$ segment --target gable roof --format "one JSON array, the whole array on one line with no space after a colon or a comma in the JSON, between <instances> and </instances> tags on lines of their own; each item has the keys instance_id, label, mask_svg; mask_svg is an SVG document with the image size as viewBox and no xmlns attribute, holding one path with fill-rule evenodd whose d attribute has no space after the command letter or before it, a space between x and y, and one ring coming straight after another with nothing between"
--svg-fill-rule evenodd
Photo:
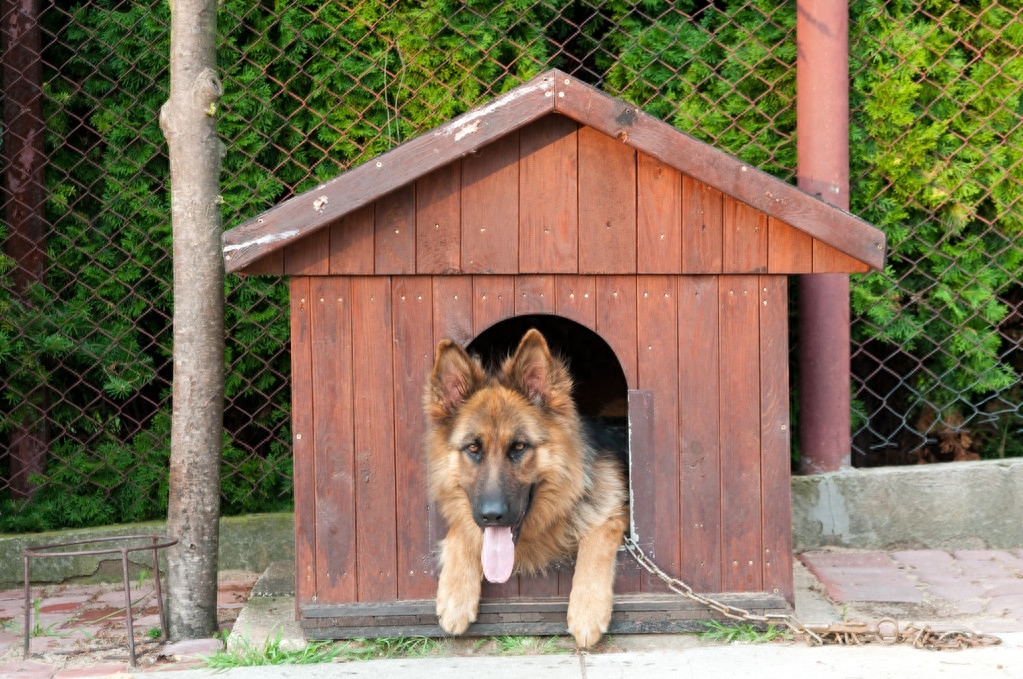
<instances>
[{"instance_id":1,"label":"gable roof","mask_svg":"<svg viewBox=\"0 0 1023 679\"><path fill-rule=\"evenodd\" d=\"M686 134L631 105L598 90L558 70L551 70L468 112L314 188L289 199L223 234L223 251L227 273L233 272L342 218L392 192L544 116L557 113L612 137L699 181L805 233L875 269L883 269L887 243L884 233L865 221Z\"/></svg>"}]
</instances>

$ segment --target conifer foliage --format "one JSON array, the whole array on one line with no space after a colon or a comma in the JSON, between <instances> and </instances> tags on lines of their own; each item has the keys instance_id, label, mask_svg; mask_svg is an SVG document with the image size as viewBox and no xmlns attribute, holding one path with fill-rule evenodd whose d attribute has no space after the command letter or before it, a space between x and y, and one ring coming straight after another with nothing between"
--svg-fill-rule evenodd
<instances>
[{"instance_id":1,"label":"conifer foliage","mask_svg":"<svg viewBox=\"0 0 1023 679\"><path fill-rule=\"evenodd\" d=\"M216 119L227 150L222 166L223 223L226 228L423 132L551 67L561 68L732 154L792 182L795 168L795 3L763 0L462 0L299 0L284 3L224 0L219 5L219 69L225 90ZM850 3L852 211L886 230L891 245L887 270L853 279L855 460L859 464L946 459L942 447L984 457L1020 454L1023 313L1023 4L1018 0L856 0ZM161 518L166 510L169 421L171 274L167 151L157 114L168 95L169 5L162 0L55 1L43 13L49 235L46 280L20 298L11 293L12 262L0 253L0 447L29 408L45 408L52 434L47 471L30 503L14 501L0 481L0 532ZM291 489L287 287L279 278L228 277L222 509L226 514L289 508ZM47 386L48 405L30 401L40 384ZM12 229L0 221L0 242Z\"/></svg>"}]
</instances>

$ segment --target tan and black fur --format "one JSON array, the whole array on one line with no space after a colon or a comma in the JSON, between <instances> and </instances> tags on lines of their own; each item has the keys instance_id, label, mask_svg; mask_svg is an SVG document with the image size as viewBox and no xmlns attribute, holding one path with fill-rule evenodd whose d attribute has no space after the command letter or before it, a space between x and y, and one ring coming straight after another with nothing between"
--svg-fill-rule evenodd
<instances>
[{"instance_id":1,"label":"tan and black fur","mask_svg":"<svg viewBox=\"0 0 1023 679\"><path fill-rule=\"evenodd\" d=\"M536 329L526 332L514 354L496 371L486 372L477 358L469 356L459 345L446 339L437 346L435 362L426 388L424 406L429 426L426 436L429 491L449 526L446 538L441 542L437 610L441 627L451 634L462 634L476 618L481 589L483 526L494 523L513 527L515 573L542 573L551 565L576 559L567 617L568 628L580 647L592 646L606 632L610 619L616 554L628 525L628 490L623 451L606 450L578 414L572 398L572 380L564 363L552 355L545 338Z\"/></svg>"}]
</instances>

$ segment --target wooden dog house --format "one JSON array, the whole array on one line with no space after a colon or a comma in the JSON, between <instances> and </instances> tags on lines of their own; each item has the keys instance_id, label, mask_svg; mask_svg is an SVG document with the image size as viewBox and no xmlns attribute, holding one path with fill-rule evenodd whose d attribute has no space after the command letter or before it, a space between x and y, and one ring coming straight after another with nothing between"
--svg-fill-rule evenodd
<instances>
[{"instance_id":1,"label":"wooden dog house","mask_svg":"<svg viewBox=\"0 0 1023 679\"><path fill-rule=\"evenodd\" d=\"M224 255L228 272L288 275L291 299L297 615L311 638L441 633L433 608L436 583L434 547L445 531L425 494L421 395L438 340L448 337L467 344L490 327L526 315L552 315L582 326L610 347L625 377L630 435L633 535L661 568L700 590L755 611L785 612L792 601L787 274L859 271L884 266L885 236L866 222L778 180L558 71L550 71L459 117L278 206L224 234ZM486 585L479 619L468 633L564 633L569 567L542 578L514 578L503 586ZM682 630L712 615L670 593L621 554L612 632Z\"/></svg>"}]
</instances>

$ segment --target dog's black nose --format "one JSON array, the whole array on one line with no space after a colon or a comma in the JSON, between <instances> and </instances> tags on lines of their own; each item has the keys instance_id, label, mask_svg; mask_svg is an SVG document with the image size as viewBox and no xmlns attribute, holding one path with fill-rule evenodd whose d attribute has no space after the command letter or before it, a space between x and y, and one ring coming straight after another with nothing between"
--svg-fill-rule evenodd
<instances>
[{"instance_id":1,"label":"dog's black nose","mask_svg":"<svg viewBox=\"0 0 1023 679\"><path fill-rule=\"evenodd\" d=\"M500 496L482 497L476 511L478 523L483 526L497 526L504 525L509 517L509 507L506 499Z\"/></svg>"}]
</instances>

